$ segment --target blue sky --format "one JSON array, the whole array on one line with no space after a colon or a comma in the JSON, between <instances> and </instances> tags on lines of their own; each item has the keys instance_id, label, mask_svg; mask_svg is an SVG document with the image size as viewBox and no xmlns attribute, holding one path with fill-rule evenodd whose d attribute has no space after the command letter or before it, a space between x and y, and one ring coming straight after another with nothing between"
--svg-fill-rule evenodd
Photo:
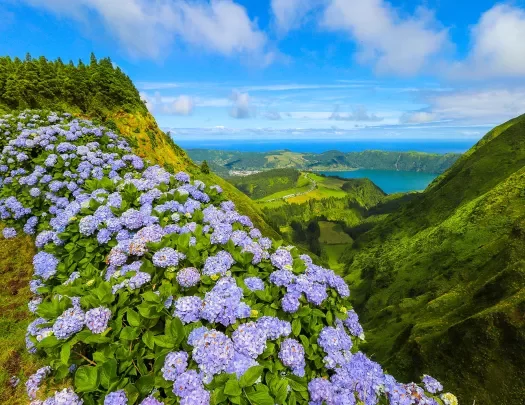
<instances>
[{"instance_id":1,"label":"blue sky","mask_svg":"<svg viewBox=\"0 0 525 405\"><path fill-rule=\"evenodd\" d=\"M219 138L242 137L383 139L477 139L493 126L525 111L525 1L510 2L439 0L416 1L356 0L155 0L4 0L0 5L0 54L23 57L27 53L68 60L87 59L92 50L98 56L108 56L133 79L160 125L184 136Z\"/></svg>"}]
</instances>

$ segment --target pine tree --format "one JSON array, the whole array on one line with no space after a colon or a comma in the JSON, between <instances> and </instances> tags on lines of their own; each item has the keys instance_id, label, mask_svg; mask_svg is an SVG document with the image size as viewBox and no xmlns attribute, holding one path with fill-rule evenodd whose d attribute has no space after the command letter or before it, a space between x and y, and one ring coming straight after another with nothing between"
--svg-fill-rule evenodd
<instances>
[{"instance_id":1,"label":"pine tree","mask_svg":"<svg viewBox=\"0 0 525 405\"><path fill-rule=\"evenodd\" d=\"M202 163L200 168L202 173L207 174L211 173L210 172L210 169L208 164L206 160L205 159Z\"/></svg>"}]
</instances>

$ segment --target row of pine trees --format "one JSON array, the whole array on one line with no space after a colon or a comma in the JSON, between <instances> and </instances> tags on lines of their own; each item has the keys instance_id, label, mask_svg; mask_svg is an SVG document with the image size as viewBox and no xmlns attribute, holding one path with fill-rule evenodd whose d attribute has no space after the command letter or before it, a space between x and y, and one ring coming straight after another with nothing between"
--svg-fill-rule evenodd
<instances>
[{"instance_id":1,"label":"row of pine trees","mask_svg":"<svg viewBox=\"0 0 525 405\"><path fill-rule=\"evenodd\" d=\"M60 58L54 61L47 60L44 56L33 58L28 53L23 61L19 58L0 57L0 108L17 110L29 108L40 109L38 108L80 112L96 117L104 117L110 111L121 110L132 112L139 110L145 111L146 107L140 97L139 93L128 76L108 58L98 59L91 53L90 64L84 64L81 59L76 65L71 61L65 64Z\"/></svg>"}]
</instances>

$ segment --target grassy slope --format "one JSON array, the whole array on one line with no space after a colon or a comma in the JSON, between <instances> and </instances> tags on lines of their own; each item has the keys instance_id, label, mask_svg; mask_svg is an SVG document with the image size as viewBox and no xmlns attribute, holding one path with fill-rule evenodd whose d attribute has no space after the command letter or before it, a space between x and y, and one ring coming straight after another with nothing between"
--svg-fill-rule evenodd
<instances>
[{"instance_id":1,"label":"grassy slope","mask_svg":"<svg viewBox=\"0 0 525 405\"><path fill-rule=\"evenodd\" d=\"M429 373L444 381L448 390L458 393L463 403L497 404L521 404L525 393L523 388L525 359L525 247L525 115L493 130L421 195L416 197L396 213L388 216L357 240L357 249L351 254L347 280L352 282L355 302L360 309L368 335L368 351L392 372L403 379L416 379L421 373Z\"/></svg>"},{"instance_id":2,"label":"grassy slope","mask_svg":"<svg viewBox=\"0 0 525 405\"><path fill-rule=\"evenodd\" d=\"M26 236L20 236L11 240L0 239L0 273L4 287L0 291L0 403L14 405L28 403L24 385L25 380L40 366L40 360L35 356L31 356L26 352L24 336L28 323L33 319L27 309L27 304L31 298L28 284L32 274L32 258L34 254L33 240ZM158 127L153 117L149 114L135 113L137 114L117 113L109 117L117 126L119 130L133 145L135 153L152 162L166 166L176 171L183 170L210 184L219 184L223 189L225 194L234 202L241 213L249 215L254 223L265 235L279 238L278 234L264 221L260 210L255 203L229 183L214 174L203 174L182 149L175 145ZM8 385L9 378L15 375L23 381L15 390ZM41 393L45 393L44 387ZM0 224L0 229L4 227Z\"/></svg>"}]
</instances>

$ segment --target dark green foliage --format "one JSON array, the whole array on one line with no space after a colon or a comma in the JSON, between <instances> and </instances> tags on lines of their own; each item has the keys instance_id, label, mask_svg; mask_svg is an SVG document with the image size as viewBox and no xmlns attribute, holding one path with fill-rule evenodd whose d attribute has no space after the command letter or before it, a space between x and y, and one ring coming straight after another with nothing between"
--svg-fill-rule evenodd
<instances>
[{"instance_id":1,"label":"dark green foliage","mask_svg":"<svg viewBox=\"0 0 525 405\"><path fill-rule=\"evenodd\" d=\"M228 177L228 181L234 185L245 194L254 199L259 199L275 193L295 187L300 175L300 172L294 169L277 169L244 176Z\"/></svg>"},{"instance_id":2,"label":"dark green foliage","mask_svg":"<svg viewBox=\"0 0 525 405\"><path fill-rule=\"evenodd\" d=\"M380 215L374 224L365 222L352 229L356 241L347 255L347 279L352 285L354 304L359 310L367 332L367 349L397 377L411 378L427 372L439 379L451 390L459 394L460 403L521 404L524 396L523 383L525 376L525 317L525 199L523 195L525 180L525 114L500 126L489 133L421 194L389 198L368 213Z\"/></svg>"},{"instance_id":3,"label":"dark green foliage","mask_svg":"<svg viewBox=\"0 0 525 405\"><path fill-rule=\"evenodd\" d=\"M210 173L210 169L208 165L207 161L204 160L202 163L200 168L201 170L204 174L208 174Z\"/></svg>"},{"instance_id":4,"label":"dark green foliage","mask_svg":"<svg viewBox=\"0 0 525 405\"><path fill-rule=\"evenodd\" d=\"M68 111L81 113L93 117L105 117L107 113L122 110L126 112L142 111L147 112L146 108L129 77L122 72L119 67L114 67L110 59L106 57L98 61L92 53L90 64L86 66L81 60L75 65L72 61L65 65L59 58L55 61L49 61L43 56L36 59L27 54L24 62L18 58L0 57L0 106L7 110L31 108L38 108Z\"/></svg>"}]
</instances>

